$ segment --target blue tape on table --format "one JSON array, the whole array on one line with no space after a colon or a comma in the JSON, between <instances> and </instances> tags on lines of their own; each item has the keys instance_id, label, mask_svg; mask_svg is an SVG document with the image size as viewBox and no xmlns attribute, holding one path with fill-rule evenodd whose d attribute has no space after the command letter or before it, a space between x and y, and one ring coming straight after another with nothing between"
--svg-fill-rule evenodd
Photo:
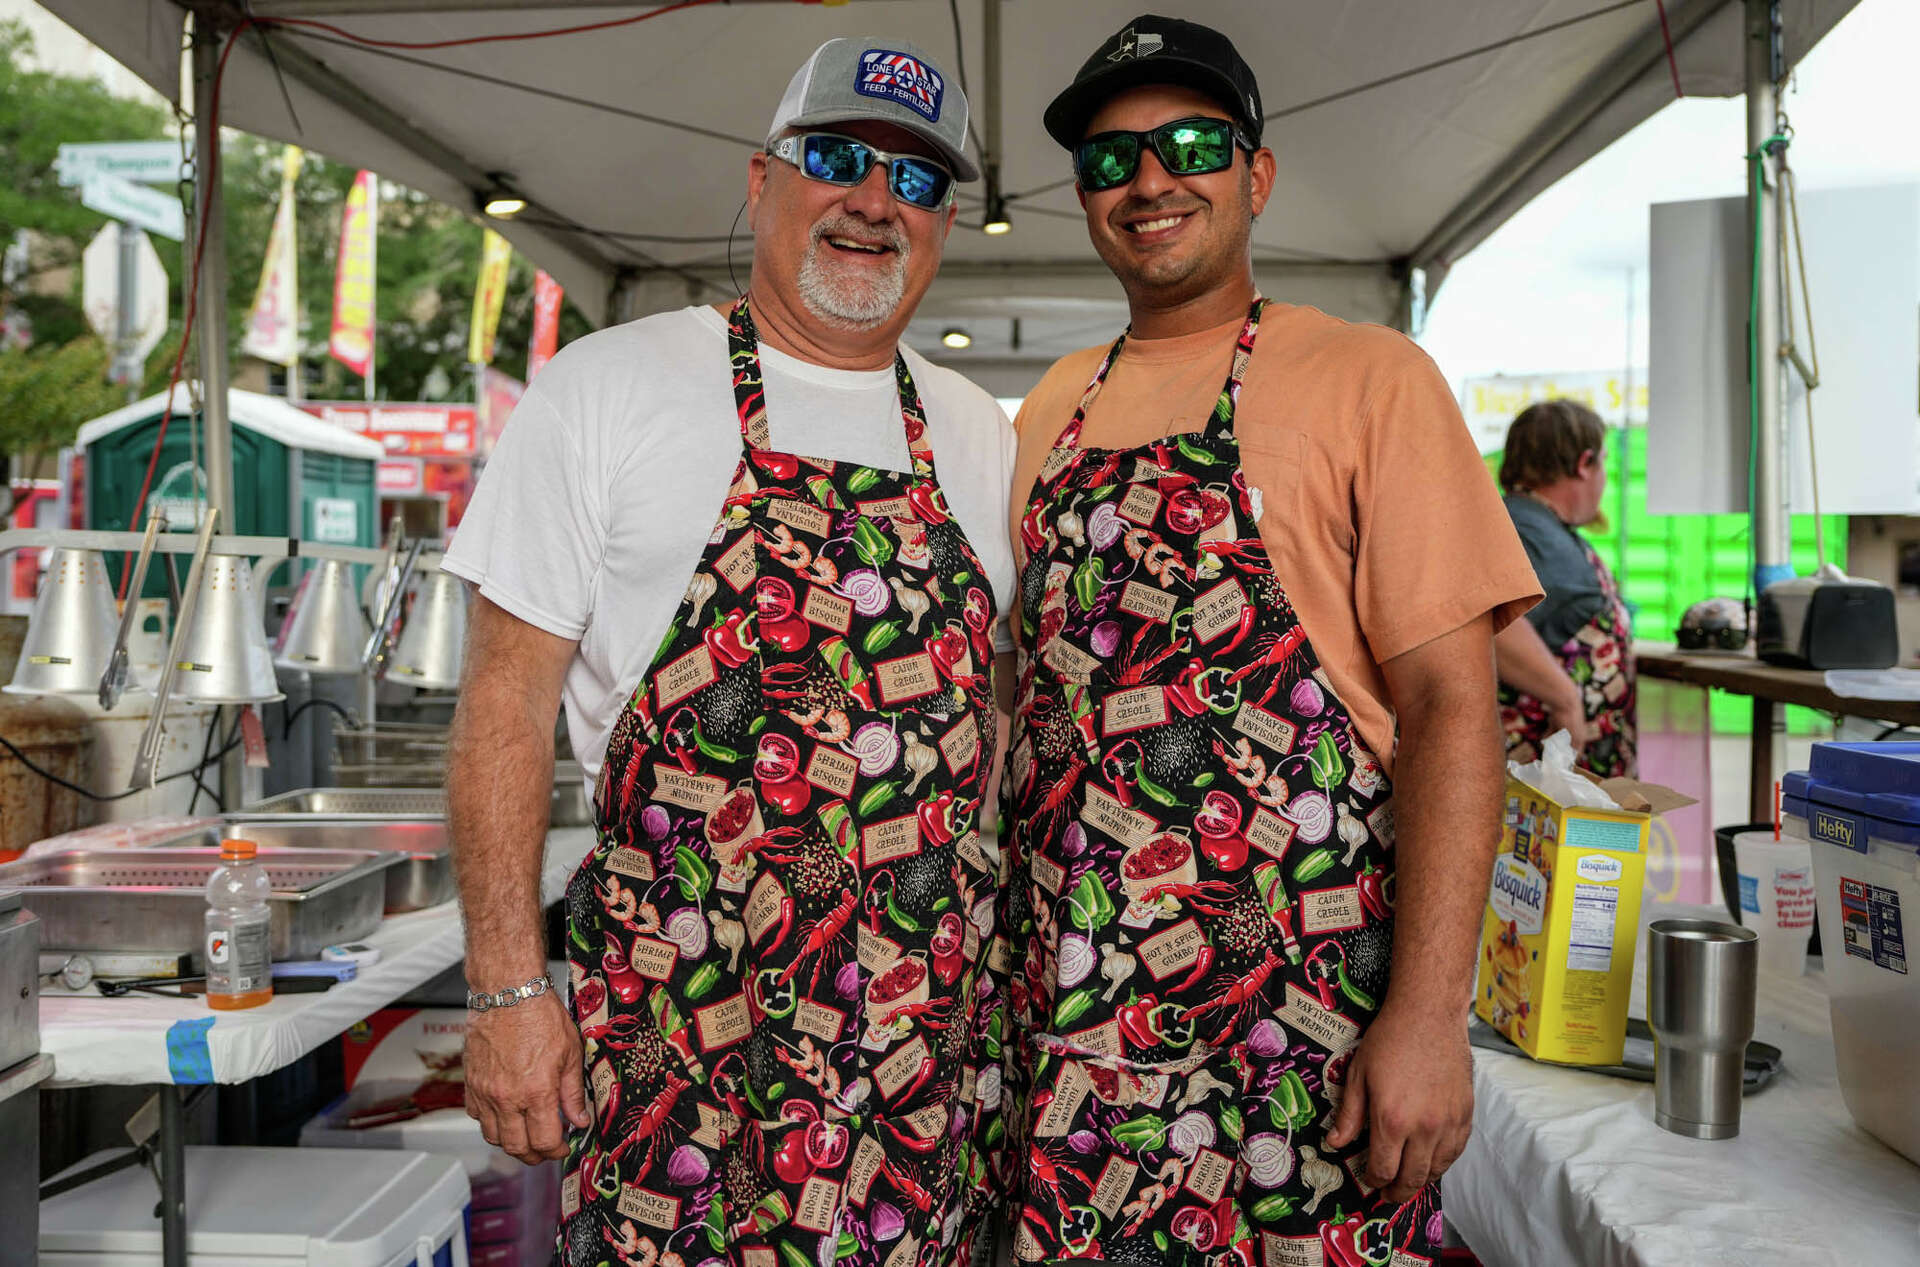
<instances>
[{"instance_id":1,"label":"blue tape on table","mask_svg":"<svg viewBox=\"0 0 1920 1267\"><path fill-rule=\"evenodd\" d=\"M211 1055L206 1036L217 1017L207 1016L178 1021L169 1027L166 1037L169 1072L175 1085L211 1084L214 1080Z\"/></svg>"}]
</instances>

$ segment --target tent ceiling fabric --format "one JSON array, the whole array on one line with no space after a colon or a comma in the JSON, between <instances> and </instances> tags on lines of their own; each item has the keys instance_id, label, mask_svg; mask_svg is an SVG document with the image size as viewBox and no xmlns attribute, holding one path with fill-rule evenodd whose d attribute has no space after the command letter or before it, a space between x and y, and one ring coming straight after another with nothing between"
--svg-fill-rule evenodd
<instances>
[{"instance_id":1,"label":"tent ceiling fabric","mask_svg":"<svg viewBox=\"0 0 1920 1267\"><path fill-rule=\"evenodd\" d=\"M953 29L945 0L864 0L851 4L716 3L593 34L425 51L369 50L312 29L274 27L269 35L299 119L296 127L270 64L253 36L233 54L222 99L223 123L369 168L457 207L469 207L491 173L505 173L537 206L502 229L517 247L560 279L587 315L637 314L730 294L724 240L742 197L746 165L791 71L817 43L838 34L903 35L952 63ZM1449 266L1534 195L1674 98L1655 2L1598 0L1192 0L1178 12L1229 32L1259 75L1281 177L1275 199L1255 230L1257 272L1267 293L1366 321L1404 318L1406 263L1427 268L1430 292ZM1002 184L1013 199L1010 235L979 234L982 184L967 185L941 277L921 309L922 318L1012 319L1028 300L1063 299L1081 306L1065 318L1030 313L1017 358L1043 360L1061 350L1049 332L1077 337L1124 312L1121 292L1092 254L1070 185L1023 197L1068 175L1066 157L1040 129L1040 111L1100 38L1136 16L1143 0L1002 0ZM363 38L411 42L533 31L622 16L614 6L500 5L446 12L446 0L394 0L378 13L338 0L312 0L306 9ZM183 9L171 0L42 0L43 4L169 97L178 97ZM1681 78L1688 95L1732 95L1742 90L1742 7L1738 0L1667 0ZM1788 58L1802 57L1858 0L1784 0ZM958 0L977 125L984 133L982 0ZM1357 86L1559 24L1558 28L1357 93ZM620 233L700 241L631 240L541 225L547 219ZM751 245L743 232L733 258L743 278ZM273 16L300 14L300 0L272 0Z\"/></svg>"}]
</instances>

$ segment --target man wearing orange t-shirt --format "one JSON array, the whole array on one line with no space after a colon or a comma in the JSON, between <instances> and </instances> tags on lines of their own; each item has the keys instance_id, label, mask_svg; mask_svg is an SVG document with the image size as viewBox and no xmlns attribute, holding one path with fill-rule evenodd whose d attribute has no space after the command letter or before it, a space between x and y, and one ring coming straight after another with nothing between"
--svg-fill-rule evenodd
<instances>
[{"instance_id":1,"label":"man wearing orange t-shirt","mask_svg":"<svg viewBox=\"0 0 1920 1267\"><path fill-rule=\"evenodd\" d=\"M1439 1250L1438 1179L1466 1144L1473 1105L1466 1023L1504 784L1492 637L1540 597L1535 577L1441 375L1408 339L1257 296L1249 239L1276 181L1254 78L1225 35L1185 21L1143 15L1103 44L1045 113L1047 130L1070 150L1092 244L1126 289L1133 321L1121 340L1059 361L1021 407L1014 502L1022 661L1009 772L1016 1033L1007 1070L1027 1183L1017 1208L1015 1255L1024 1261L1137 1257L1141 1239L1278 1264L1431 1261Z\"/></svg>"}]
</instances>

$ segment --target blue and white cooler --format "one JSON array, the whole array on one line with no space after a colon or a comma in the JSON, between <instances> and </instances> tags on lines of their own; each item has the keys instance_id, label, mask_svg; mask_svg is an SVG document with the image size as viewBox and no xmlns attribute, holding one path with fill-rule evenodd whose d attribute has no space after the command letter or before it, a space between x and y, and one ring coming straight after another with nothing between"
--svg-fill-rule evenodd
<instances>
[{"instance_id":1,"label":"blue and white cooler","mask_svg":"<svg viewBox=\"0 0 1920 1267\"><path fill-rule=\"evenodd\" d=\"M1789 773L1783 781L1783 828L1811 842L1839 1083L1846 1103L1857 1124L1920 1164L1920 978L1910 960L1910 937L1920 932L1920 743L1829 743L1814 744L1809 770Z\"/></svg>"}]
</instances>

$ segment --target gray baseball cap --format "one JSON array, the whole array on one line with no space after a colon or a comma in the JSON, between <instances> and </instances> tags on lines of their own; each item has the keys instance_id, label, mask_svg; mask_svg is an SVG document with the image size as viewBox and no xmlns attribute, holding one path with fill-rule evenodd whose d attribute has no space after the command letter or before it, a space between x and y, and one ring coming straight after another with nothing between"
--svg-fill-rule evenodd
<instances>
[{"instance_id":1,"label":"gray baseball cap","mask_svg":"<svg viewBox=\"0 0 1920 1267\"><path fill-rule=\"evenodd\" d=\"M935 147L960 181L977 180L981 174L975 162L966 155L969 109L963 90L923 51L908 41L881 37L841 37L823 43L793 76L778 106L768 133L769 144L785 130L861 120L883 121L911 131Z\"/></svg>"}]
</instances>

